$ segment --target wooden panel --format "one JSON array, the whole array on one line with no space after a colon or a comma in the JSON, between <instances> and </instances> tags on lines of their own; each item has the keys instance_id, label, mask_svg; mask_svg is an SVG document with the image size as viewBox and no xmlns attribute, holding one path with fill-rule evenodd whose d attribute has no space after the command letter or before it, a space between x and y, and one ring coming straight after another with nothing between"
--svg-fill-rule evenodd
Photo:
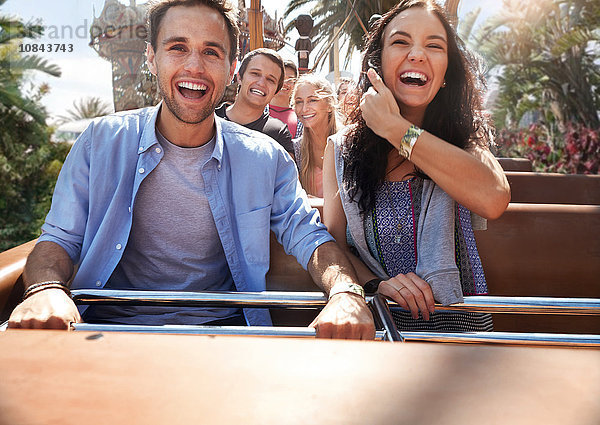
<instances>
[{"instance_id":1,"label":"wooden panel","mask_svg":"<svg viewBox=\"0 0 600 425\"><path fill-rule=\"evenodd\" d=\"M506 211L498 220L488 221L488 230L475 233L476 238L486 277L490 295L523 296L599 297L600 288L600 206L549 204L515 204L511 203Z\"/></svg>"},{"instance_id":2,"label":"wooden panel","mask_svg":"<svg viewBox=\"0 0 600 425\"><path fill-rule=\"evenodd\" d=\"M488 230L475 233L490 295L525 296L589 297L596 298L600 296L600 206L548 204L510 204L506 212L498 220L488 221ZM494 330L503 331L576 333L589 333L600 334L600 317L590 316L494 315Z\"/></svg>"},{"instance_id":3,"label":"wooden panel","mask_svg":"<svg viewBox=\"0 0 600 425\"><path fill-rule=\"evenodd\" d=\"M297 340L291 339L125 334L106 333L101 338L87 339L91 334L54 331L9 331L0 335L0 424L14 425L177 424L373 424L512 424L578 425L600 423L600 351L592 349L530 348L435 344Z\"/></svg>"},{"instance_id":4,"label":"wooden panel","mask_svg":"<svg viewBox=\"0 0 600 425\"><path fill-rule=\"evenodd\" d=\"M526 158L496 158L502 167L506 171L513 171L532 172L532 164L530 160Z\"/></svg>"},{"instance_id":5,"label":"wooden panel","mask_svg":"<svg viewBox=\"0 0 600 425\"><path fill-rule=\"evenodd\" d=\"M494 331L515 332L553 333L572 334L585 334L600 335L600 317L596 316L575 316L553 315L493 314Z\"/></svg>"},{"instance_id":6,"label":"wooden panel","mask_svg":"<svg viewBox=\"0 0 600 425\"><path fill-rule=\"evenodd\" d=\"M511 202L516 203L551 203L600 205L600 175L574 175L551 173L513 172L505 172L511 188Z\"/></svg>"},{"instance_id":7,"label":"wooden panel","mask_svg":"<svg viewBox=\"0 0 600 425\"><path fill-rule=\"evenodd\" d=\"M37 240L34 240L6 251L0 253L0 312L3 311L8 299L9 299L14 286L22 272L27 257L33 248ZM12 311L12 306L10 308Z\"/></svg>"}]
</instances>

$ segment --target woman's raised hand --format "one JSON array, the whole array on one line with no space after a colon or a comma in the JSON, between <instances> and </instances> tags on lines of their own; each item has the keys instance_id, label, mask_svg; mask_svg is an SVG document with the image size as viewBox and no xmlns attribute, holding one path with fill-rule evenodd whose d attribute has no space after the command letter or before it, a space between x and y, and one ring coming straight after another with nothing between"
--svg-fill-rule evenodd
<instances>
[{"instance_id":1,"label":"woman's raised hand","mask_svg":"<svg viewBox=\"0 0 600 425\"><path fill-rule=\"evenodd\" d=\"M410 124L407 120L403 118L395 98L392 93L377 73L372 68L368 70L367 75L372 85L363 95L360 102L360 106L363 117L368 127L372 129L376 134L389 141L398 136L403 136Z\"/></svg>"}]
</instances>

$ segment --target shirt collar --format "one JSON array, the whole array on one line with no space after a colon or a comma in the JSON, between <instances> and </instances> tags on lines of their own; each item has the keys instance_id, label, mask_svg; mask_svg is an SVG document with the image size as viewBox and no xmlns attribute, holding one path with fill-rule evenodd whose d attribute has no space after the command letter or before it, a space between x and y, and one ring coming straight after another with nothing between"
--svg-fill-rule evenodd
<instances>
[{"instance_id":1,"label":"shirt collar","mask_svg":"<svg viewBox=\"0 0 600 425\"><path fill-rule=\"evenodd\" d=\"M268 105L268 107L276 112L280 112L278 113L290 111L293 109L290 107L280 107L272 105Z\"/></svg>"},{"instance_id":2,"label":"shirt collar","mask_svg":"<svg viewBox=\"0 0 600 425\"><path fill-rule=\"evenodd\" d=\"M215 133L215 147L213 151L212 157L216 159L220 163L221 163L223 155L224 146L222 126L224 121L224 119L214 114L216 132Z\"/></svg>"},{"instance_id":3,"label":"shirt collar","mask_svg":"<svg viewBox=\"0 0 600 425\"><path fill-rule=\"evenodd\" d=\"M154 107L150 108L150 112L147 116L146 123L143 128L139 143L138 154L140 154L146 151L156 144L159 144L156 134L156 121L163 102L162 101ZM222 127L223 119L214 114L215 122L215 129L216 127L215 139L216 143L212 155L220 164L222 160L224 147Z\"/></svg>"},{"instance_id":4,"label":"shirt collar","mask_svg":"<svg viewBox=\"0 0 600 425\"><path fill-rule=\"evenodd\" d=\"M149 114L147 115L146 122L143 128L138 147L138 155L148 150L154 145L159 143L156 134L156 122L160 109L162 105L162 100L156 106L149 108Z\"/></svg>"}]
</instances>

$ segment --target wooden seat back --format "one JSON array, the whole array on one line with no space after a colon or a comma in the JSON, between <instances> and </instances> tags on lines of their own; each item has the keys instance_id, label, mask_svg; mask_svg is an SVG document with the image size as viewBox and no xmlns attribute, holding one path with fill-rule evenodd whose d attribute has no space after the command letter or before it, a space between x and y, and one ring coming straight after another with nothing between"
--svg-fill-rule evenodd
<instances>
[{"instance_id":1,"label":"wooden seat back","mask_svg":"<svg viewBox=\"0 0 600 425\"><path fill-rule=\"evenodd\" d=\"M511 202L516 203L541 203L564 204L595 205L600 205L600 175L583 175L548 173L520 172L505 172L511 188Z\"/></svg>"},{"instance_id":2,"label":"wooden seat back","mask_svg":"<svg viewBox=\"0 0 600 425\"><path fill-rule=\"evenodd\" d=\"M0 253L0 322L7 320L12 310L20 300L23 292L21 277L22 271L25 264L26 258L34 247L36 240L34 240Z\"/></svg>"},{"instance_id":3,"label":"wooden seat back","mask_svg":"<svg viewBox=\"0 0 600 425\"><path fill-rule=\"evenodd\" d=\"M501 158L497 158L504 171L512 171L531 172L533 168L532 163L529 159L525 158Z\"/></svg>"}]
</instances>

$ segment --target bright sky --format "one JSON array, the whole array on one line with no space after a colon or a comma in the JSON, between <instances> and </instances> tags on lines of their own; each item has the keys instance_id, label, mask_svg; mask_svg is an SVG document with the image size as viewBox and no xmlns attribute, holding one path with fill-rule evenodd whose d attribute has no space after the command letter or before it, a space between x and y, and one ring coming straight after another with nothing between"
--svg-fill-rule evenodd
<instances>
[{"instance_id":1,"label":"bright sky","mask_svg":"<svg viewBox=\"0 0 600 425\"><path fill-rule=\"evenodd\" d=\"M112 104L111 67L109 62L99 57L89 45L89 30L92 23L94 14L99 15L103 8L105 0L8 0L2 8L1 12L11 15L16 15L26 20L41 20L47 29L44 37L35 42L66 44L73 44L72 52L38 53L49 61L59 66L62 71L62 76L58 78L37 74L36 81L48 82L52 91L42 100L52 116L61 115L72 106L73 101L89 96L97 96ZM502 1L497 0L461 0L459 8L459 17L478 6L487 14L497 10ZM262 0L263 7L273 18L277 10L277 16L282 17L287 3L285 0ZM292 47L287 46L280 52L284 57L295 59L296 55ZM356 59L350 66L349 72L357 73L359 64ZM292 34L288 42L294 45L297 35ZM127 4L130 0L119 0ZM146 0L138 0L139 5ZM247 7L251 0L246 0Z\"/></svg>"}]
</instances>

